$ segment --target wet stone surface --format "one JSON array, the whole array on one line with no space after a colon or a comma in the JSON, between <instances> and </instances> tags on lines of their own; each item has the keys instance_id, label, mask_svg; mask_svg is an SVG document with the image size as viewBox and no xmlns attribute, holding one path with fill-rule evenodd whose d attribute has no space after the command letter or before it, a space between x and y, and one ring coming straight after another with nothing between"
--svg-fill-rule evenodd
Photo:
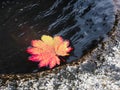
<instances>
[{"instance_id":1,"label":"wet stone surface","mask_svg":"<svg viewBox=\"0 0 120 90\"><path fill-rule=\"evenodd\" d=\"M44 0L23 0L25 1L19 0L11 0L13 1L5 0L1 0L0 3L0 56L0 72L1 74L12 73L28 73L45 70L44 68L38 70L38 68L37 63L34 63L30 61L28 61L28 56L29 56L26 52L26 48L30 45L30 41L34 39L40 39L41 35L45 34L54 36L55 35L60 35L65 39L66 39L70 40L72 47L73 45L74 50L71 54L70 57L67 58L67 62L69 62L77 60L83 56L86 53L97 46L97 44L101 42L103 40L108 37L108 32L109 32L113 29L115 20L115 10L114 1L110 0L50 0L52 1Z\"/></svg>"},{"instance_id":2,"label":"wet stone surface","mask_svg":"<svg viewBox=\"0 0 120 90\"><path fill-rule=\"evenodd\" d=\"M109 33L110 36L106 38L94 49L89 53L76 62L73 62L71 65L70 63L65 65L60 66L55 68L54 69L41 72L26 74L9 74L11 75L5 74L0 75L0 90L39 90L73 90L71 89L77 90L81 89L82 90L119 90L120 88L120 44L120 1L118 0L114 0L115 14L116 17L113 29L112 28L112 32ZM86 60L82 63L78 61L84 60ZM103 0L98 0L101 1ZM90 68L92 69L87 69Z\"/></svg>"}]
</instances>

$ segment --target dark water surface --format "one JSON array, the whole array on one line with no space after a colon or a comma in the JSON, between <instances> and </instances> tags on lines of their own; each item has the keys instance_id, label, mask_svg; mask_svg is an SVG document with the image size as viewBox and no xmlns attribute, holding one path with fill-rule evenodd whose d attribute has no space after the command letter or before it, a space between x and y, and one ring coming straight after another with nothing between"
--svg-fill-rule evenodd
<instances>
[{"instance_id":1,"label":"dark water surface","mask_svg":"<svg viewBox=\"0 0 120 90\"><path fill-rule=\"evenodd\" d=\"M114 24L115 18L115 11L114 2L111 0L1 0L0 3L0 73L27 73L32 72L38 69L37 63L32 62L27 60L29 55L28 55L25 50L30 44L31 40L36 39L40 39L40 36L44 34L52 35L52 36L56 35L60 35L65 39L67 39L71 41L71 45L74 47L74 51L71 53L70 57L67 58L67 62L70 62L74 60L77 60L85 53L96 46L100 41L107 37L107 33L111 30Z\"/></svg>"}]
</instances>

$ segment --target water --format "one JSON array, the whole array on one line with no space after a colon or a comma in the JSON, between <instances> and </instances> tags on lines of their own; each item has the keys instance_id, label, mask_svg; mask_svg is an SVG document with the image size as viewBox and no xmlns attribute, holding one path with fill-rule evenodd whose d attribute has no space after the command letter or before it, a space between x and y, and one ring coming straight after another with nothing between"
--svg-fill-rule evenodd
<instances>
[{"instance_id":1,"label":"water","mask_svg":"<svg viewBox=\"0 0 120 90\"><path fill-rule=\"evenodd\" d=\"M71 45L73 46L74 50L71 54L70 57L67 58L67 62L76 61L87 52L95 47L101 41L105 38L107 37L107 33L111 30L114 25L115 19L115 9L114 2L111 0L23 0L1 0L0 3L0 73L28 73L38 69L37 63L32 62L27 59L29 55L27 54L25 50L30 44L31 40L36 39L40 39L40 36L44 34L55 36L53 35L59 35L66 39L70 40ZM39 71L43 70L45 69L39 69L41 70Z\"/></svg>"}]
</instances>

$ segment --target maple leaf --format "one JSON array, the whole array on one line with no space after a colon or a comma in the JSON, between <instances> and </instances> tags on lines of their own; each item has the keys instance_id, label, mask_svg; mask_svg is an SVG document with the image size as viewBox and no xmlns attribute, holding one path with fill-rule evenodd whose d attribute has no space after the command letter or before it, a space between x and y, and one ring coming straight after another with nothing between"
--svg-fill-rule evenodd
<instances>
[{"instance_id":1,"label":"maple leaf","mask_svg":"<svg viewBox=\"0 0 120 90\"><path fill-rule=\"evenodd\" d=\"M60 64L60 58L59 60L58 56L66 56L70 54L68 54L72 49L73 48L69 47L69 41L61 39L63 38L59 36L52 37L47 35L43 35L41 38L41 40L32 40L31 43L31 47L27 48L27 52L31 54L32 56L29 57L29 60L36 62L40 62L39 65L39 67L50 66L48 67L53 68L55 66Z\"/></svg>"}]
</instances>

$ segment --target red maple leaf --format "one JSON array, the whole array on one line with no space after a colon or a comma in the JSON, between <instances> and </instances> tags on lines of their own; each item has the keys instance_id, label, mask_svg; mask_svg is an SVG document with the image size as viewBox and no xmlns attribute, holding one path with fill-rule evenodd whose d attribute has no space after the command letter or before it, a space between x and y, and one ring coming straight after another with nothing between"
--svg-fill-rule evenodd
<instances>
[{"instance_id":1,"label":"red maple leaf","mask_svg":"<svg viewBox=\"0 0 120 90\"><path fill-rule=\"evenodd\" d=\"M41 38L41 40L32 40L31 45L32 43L32 46L28 48L27 47L27 52L31 54L32 56L29 57L29 60L36 62L40 62L39 65L39 67L50 66L48 67L52 68L56 65L59 65L60 63L60 58L59 60L58 56L66 56L70 54L68 54L72 49L73 48L69 47L69 41L63 40L62 37L58 36L55 36L53 39L52 37L47 35L43 35Z\"/></svg>"}]
</instances>

